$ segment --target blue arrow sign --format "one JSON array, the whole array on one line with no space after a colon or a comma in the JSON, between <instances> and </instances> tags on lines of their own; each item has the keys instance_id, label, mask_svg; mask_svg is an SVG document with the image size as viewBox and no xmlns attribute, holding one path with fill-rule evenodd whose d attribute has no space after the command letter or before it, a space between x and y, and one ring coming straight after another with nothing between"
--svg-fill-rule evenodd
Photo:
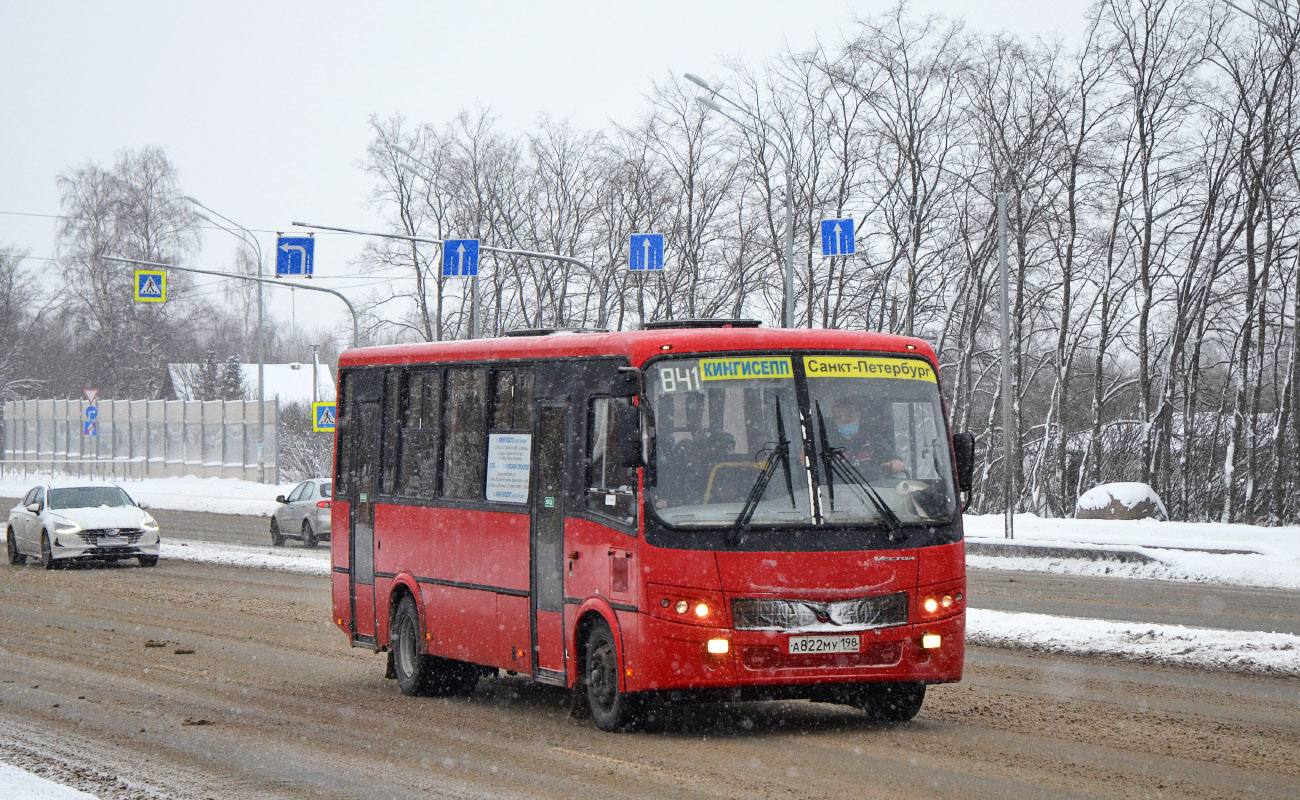
<instances>
[{"instance_id":1,"label":"blue arrow sign","mask_svg":"<svg viewBox=\"0 0 1300 800\"><path fill-rule=\"evenodd\" d=\"M92 437L97 436L97 422L92 420L86 420L83 424L83 435Z\"/></svg>"},{"instance_id":2,"label":"blue arrow sign","mask_svg":"<svg viewBox=\"0 0 1300 800\"><path fill-rule=\"evenodd\" d=\"M97 419L97 406L91 405L86 408L84 416L87 421L93 421Z\"/></svg>"},{"instance_id":3,"label":"blue arrow sign","mask_svg":"<svg viewBox=\"0 0 1300 800\"><path fill-rule=\"evenodd\" d=\"M336 429L336 403L317 402L313 404L313 411L314 415L313 424L313 430L319 432L323 431L332 432Z\"/></svg>"},{"instance_id":4,"label":"blue arrow sign","mask_svg":"<svg viewBox=\"0 0 1300 800\"><path fill-rule=\"evenodd\" d=\"M277 238L276 253L276 277L293 275L312 276L314 267L314 237L289 237L281 236Z\"/></svg>"},{"instance_id":5,"label":"blue arrow sign","mask_svg":"<svg viewBox=\"0 0 1300 800\"><path fill-rule=\"evenodd\" d=\"M629 268L634 271L651 270L664 270L664 238L662 234L632 234L630 238L629 261Z\"/></svg>"},{"instance_id":6,"label":"blue arrow sign","mask_svg":"<svg viewBox=\"0 0 1300 800\"><path fill-rule=\"evenodd\" d=\"M855 254L854 219L843 219L821 220L822 255L827 256L841 256Z\"/></svg>"},{"instance_id":7,"label":"blue arrow sign","mask_svg":"<svg viewBox=\"0 0 1300 800\"><path fill-rule=\"evenodd\" d=\"M443 275L451 277L462 276L467 277L477 275L478 270L479 240L475 239L462 239L460 240L445 240L443 252Z\"/></svg>"}]
</instances>

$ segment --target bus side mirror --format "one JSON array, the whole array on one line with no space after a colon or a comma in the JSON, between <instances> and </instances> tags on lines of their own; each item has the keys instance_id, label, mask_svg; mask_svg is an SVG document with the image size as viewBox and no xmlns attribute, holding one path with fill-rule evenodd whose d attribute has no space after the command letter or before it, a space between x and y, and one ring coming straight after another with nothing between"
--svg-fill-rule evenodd
<instances>
[{"instance_id":1,"label":"bus side mirror","mask_svg":"<svg viewBox=\"0 0 1300 800\"><path fill-rule=\"evenodd\" d=\"M958 489L962 492L968 492L972 491L975 462L975 437L973 433L963 432L953 434L953 443L957 474Z\"/></svg>"},{"instance_id":2,"label":"bus side mirror","mask_svg":"<svg viewBox=\"0 0 1300 800\"><path fill-rule=\"evenodd\" d=\"M618 437L617 450L620 465L626 467L644 466L642 441L641 410L639 406L621 403L615 405L615 429Z\"/></svg>"},{"instance_id":3,"label":"bus side mirror","mask_svg":"<svg viewBox=\"0 0 1300 800\"><path fill-rule=\"evenodd\" d=\"M611 396L617 398L635 397L642 394L643 376L642 371L634 367L619 367L617 372L610 382L609 391Z\"/></svg>"}]
</instances>

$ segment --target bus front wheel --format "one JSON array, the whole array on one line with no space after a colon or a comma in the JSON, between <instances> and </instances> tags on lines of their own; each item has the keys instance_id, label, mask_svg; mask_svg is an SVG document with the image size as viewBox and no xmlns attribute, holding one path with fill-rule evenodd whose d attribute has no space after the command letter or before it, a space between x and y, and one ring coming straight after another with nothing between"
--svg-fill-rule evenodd
<instances>
[{"instance_id":1,"label":"bus front wheel","mask_svg":"<svg viewBox=\"0 0 1300 800\"><path fill-rule=\"evenodd\" d=\"M635 729L642 721L644 712L644 697L619 690L620 669L615 641L611 630L606 620L600 619L591 626L587 633L584 650L583 678L585 692L592 717L600 729L611 732L622 732Z\"/></svg>"},{"instance_id":2,"label":"bus front wheel","mask_svg":"<svg viewBox=\"0 0 1300 800\"><path fill-rule=\"evenodd\" d=\"M924 683L899 682L861 685L853 694L852 704L865 711L872 720L890 722L904 722L912 720L921 710L927 689Z\"/></svg>"}]
</instances>

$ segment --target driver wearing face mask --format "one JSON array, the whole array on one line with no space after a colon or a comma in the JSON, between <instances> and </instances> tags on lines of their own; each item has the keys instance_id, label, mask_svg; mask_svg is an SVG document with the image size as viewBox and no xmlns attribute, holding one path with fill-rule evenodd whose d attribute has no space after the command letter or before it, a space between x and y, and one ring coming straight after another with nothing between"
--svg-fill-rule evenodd
<instances>
[{"instance_id":1,"label":"driver wearing face mask","mask_svg":"<svg viewBox=\"0 0 1300 800\"><path fill-rule=\"evenodd\" d=\"M857 464L870 467L867 477L873 477L870 473L877 470L885 476L902 475L905 471L905 464L898 458L892 442L892 432L888 414L871 415L865 422L857 403L850 397L840 397L835 402L831 411L836 433L830 435L832 446L843 449L845 455Z\"/></svg>"}]
</instances>

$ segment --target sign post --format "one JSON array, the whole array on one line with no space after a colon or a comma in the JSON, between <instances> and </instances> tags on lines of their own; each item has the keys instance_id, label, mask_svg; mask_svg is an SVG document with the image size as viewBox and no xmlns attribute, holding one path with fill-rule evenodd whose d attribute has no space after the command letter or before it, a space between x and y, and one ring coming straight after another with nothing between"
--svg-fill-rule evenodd
<instances>
[{"instance_id":1,"label":"sign post","mask_svg":"<svg viewBox=\"0 0 1300 800\"><path fill-rule=\"evenodd\" d=\"M97 403L98 389L86 389L85 393L87 404L84 414L83 429L83 436L97 437L97 418L98 414Z\"/></svg>"}]
</instances>

